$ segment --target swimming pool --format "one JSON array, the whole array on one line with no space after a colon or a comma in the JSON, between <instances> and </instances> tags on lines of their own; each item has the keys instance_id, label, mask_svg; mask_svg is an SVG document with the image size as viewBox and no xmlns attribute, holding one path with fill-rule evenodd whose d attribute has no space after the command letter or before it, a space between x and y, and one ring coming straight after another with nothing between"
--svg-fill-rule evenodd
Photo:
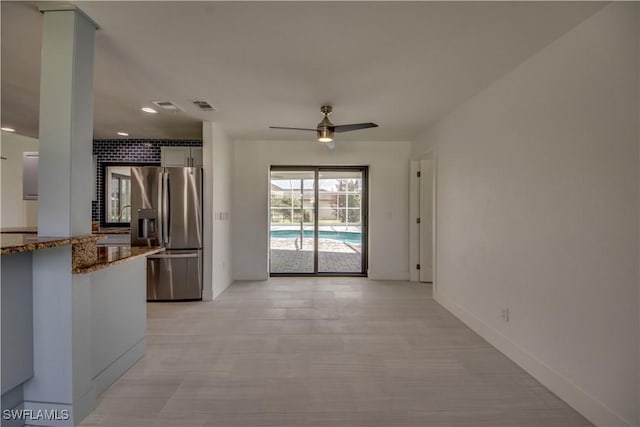
<instances>
[{"instance_id":1,"label":"swimming pool","mask_svg":"<svg viewBox=\"0 0 640 427\"><path fill-rule=\"evenodd\" d=\"M348 232L326 231L321 230L319 233L319 238L335 240L353 244L361 244L361 232ZM288 239L300 237L300 231L290 230L275 230L271 232L271 238L286 238ZM313 230L305 230L303 235L305 239L313 239L314 235Z\"/></svg>"}]
</instances>

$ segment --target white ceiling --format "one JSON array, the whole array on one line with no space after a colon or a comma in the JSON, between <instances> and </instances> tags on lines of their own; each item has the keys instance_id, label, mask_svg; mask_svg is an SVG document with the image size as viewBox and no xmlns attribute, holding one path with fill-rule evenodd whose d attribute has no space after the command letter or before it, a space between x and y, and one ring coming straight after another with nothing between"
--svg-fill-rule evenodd
<instances>
[{"instance_id":1,"label":"white ceiling","mask_svg":"<svg viewBox=\"0 0 640 427\"><path fill-rule=\"evenodd\" d=\"M199 2L80 2L76 4L102 27L96 34L94 137L117 138L116 131L128 131L131 138L201 138L201 120L217 121L233 139L295 139L314 138L312 133L268 129L268 125L314 127L321 118L319 107L326 103L334 105L332 120L335 124L374 121L381 127L338 135L340 140L410 140L434 121L490 84L602 7L602 3L584 2ZM1 44L2 48L2 125L15 127L20 134L37 137L42 16L32 2L2 2ZM171 100L186 111L148 115L139 109L154 100ZM189 102L194 99L207 99L216 109L214 113L201 112Z\"/></svg>"}]
</instances>

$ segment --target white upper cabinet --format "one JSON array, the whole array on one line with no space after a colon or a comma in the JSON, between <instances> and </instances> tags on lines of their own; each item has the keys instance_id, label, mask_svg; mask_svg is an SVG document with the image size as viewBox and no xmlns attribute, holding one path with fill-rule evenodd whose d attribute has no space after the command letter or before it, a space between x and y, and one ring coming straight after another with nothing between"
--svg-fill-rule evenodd
<instances>
[{"instance_id":1,"label":"white upper cabinet","mask_svg":"<svg viewBox=\"0 0 640 427\"><path fill-rule=\"evenodd\" d=\"M203 166L202 157L202 148L200 147L191 147L191 162L192 162L191 166L196 167L201 167Z\"/></svg>"},{"instance_id":2,"label":"white upper cabinet","mask_svg":"<svg viewBox=\"0 0 640 427\"><path fill-rule=\"evenodd\" d=\"M180 146L176 147L170 146L163 146L161 149L161 165L164 167L182 167L186 166L197 167L202 167L202 147L188 147Z\"/></svg>"},{"instance_id":3,"label":"white upper cabinet","mask_svg":"<svg viewBox=\"0 0 640 427\"><path fill-rule=\"evenodd\" d=\"M161 149L161 165L164 167L171 167L190 166L190 147L176 147L163 146Z\"/></svg>"}]
</instances>

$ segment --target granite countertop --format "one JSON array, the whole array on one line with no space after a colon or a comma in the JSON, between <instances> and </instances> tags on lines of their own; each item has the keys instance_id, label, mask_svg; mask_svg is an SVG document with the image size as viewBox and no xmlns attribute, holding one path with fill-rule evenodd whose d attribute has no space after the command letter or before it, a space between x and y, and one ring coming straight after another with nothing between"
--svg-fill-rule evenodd
<instances>
[{"instance_id":1,"label":"granite countertop","mask_svg":"<svg viewBox=\"0 0 640 427\"><path fill-rule=\"evenodd\" d=\"M96 236L90 235L67 237L51 237L39 236L32 233L10 233L0 233L0 255L4 255L25 252L33 251L41 249L83 243L97 240Z\"/></svg>"},{"instance_id":2,"label":"granite countertop","mask_svg":"<svg viewBox=\"0 0 640 427\"><path fill-rule=\"evenodd\" d=\"M108 227L104 228L92 229L92 235L122 234L130 234L130 227ZM15 234L37 234L37 227L33 226L34 227L10 227L0 228L0 233Z\"/></svg>"},{"instance_id":3,"label":"granite countertop","mask_svg":"<svg viewBox=\"0 0 640 427\"><path fill-rule=\"evenodd\" d=\"M97 271L104 268L132 259L157 253L166 250L162 247L132 246L108 246L100 247L100 246L96 248L97 252L97 258L95 262L78 268L74 268L72 272L75 274L83 274Z\"/></svg>"}]
</instances>

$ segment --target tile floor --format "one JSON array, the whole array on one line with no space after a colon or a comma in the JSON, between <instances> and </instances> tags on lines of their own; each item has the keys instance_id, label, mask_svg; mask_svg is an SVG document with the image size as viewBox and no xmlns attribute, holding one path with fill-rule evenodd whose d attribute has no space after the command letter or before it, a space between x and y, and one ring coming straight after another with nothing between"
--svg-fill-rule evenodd
<instances>
[{"instance_id":1,"label":"tile floor","mask_svg":"<svg viewBox=\"0 0 640 427\"><path fill-rule=\"evenodd\" d=\"M97 409L85 419L81 426L182 427L375 427L585 427L591 424L432 300L430 285L401 282L378 282L360 278L277 278L264 282L236 282L214 302L148 304L149 331L146 355L102 395Z\"/></svg>"}]
</instances>

